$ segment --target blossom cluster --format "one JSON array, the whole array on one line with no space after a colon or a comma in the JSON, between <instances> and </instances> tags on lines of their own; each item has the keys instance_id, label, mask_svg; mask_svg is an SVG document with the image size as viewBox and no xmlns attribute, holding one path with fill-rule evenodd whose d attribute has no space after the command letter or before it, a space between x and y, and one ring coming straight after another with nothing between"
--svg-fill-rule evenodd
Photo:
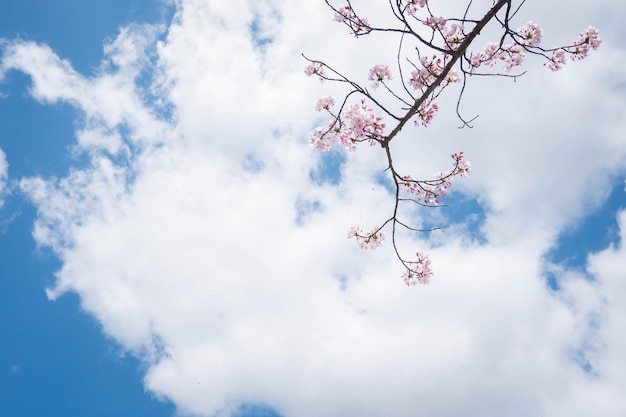
<instances>
[{"instance_id":1,"label":"blossom cluster","mask_svg":"<svg viewBox=\"0 0 626 417\"><path fill-rule=\"evenodd\" d=\"M474 51L470 53L470 59L471 71L474 71L482 65L489 67L493 67L499 62L503 62L507 71L511 70L514 67L521 65L523 61L527 56L526 49L517 43L506 44L501 46L498 44L492 42L485 45L482 50Z\"/></svg>"},{"instance_id":2,"label":"blossom cluster","mask_svg":"<svg viewBox=\"0 0 626 417\"><path fill-rule=\"evenodd\" d=\"M328 110L331 108L330 107L334 106L336 102L334 97L330 95L328 95L318 99L316 103L315 109L319 112L322 110Z\"/></svg>"},{"instance_id":3,"label":"blossom cluster","mask_svg":"<svg viewBox=\"0 0 626 417\"><path fill-rule=\"evenodd\" d=\"M380 228L374 228L365 232L360 226L356 226L351 228L347 236L349 238L355 238L358 244L361 249L374 249L382 245L385 239L385 235Z\"/></svg>"},{"instance_id":4,"label":"blossom cluster","mask_svg":"<svg viewBox=\"0 0 626 417\"><path fill-rule=\"evenodd\" d=\"M356 103L348 106L342 111L340 118L333 117L326 127L317 127L311 134L310 141L313 146L323 151L327 151L331 149L332 143L336 141L342 144L348 151L354 151L358 143L369 140L372 145L378 140L382 140L384 133L385 123L382 122L382 116L377 116L373 114L373 109L367 106L365 99L362 99L360 103ZM327 96L318 100L316 104L316 109L327 109L335 103L334 98Z\"/></svg>"},{"instance_id":5,"label":"blossom cluster","mask_svg":"<svg viewBox=\"0 0 626 417\"><path fill-rule=\"evenodd\" d=\"M428 284L433 273L431 267L431 263L428 254L416 252L416 260L411 262L406 262L405 265L407 268L401 277L407 286L411 286L419 284Z\"/></svg>"},{"instance_id":6,"label":"blossom cluster","mask_svg":"<svg viewBox=\"0 0 626 417\"><path fill-rule=\"evenodd\" d=\"M403 10L412 15L413 15L417 12L419 8L423 8L426 6L427 0L403 0L402 3Z\"/></svg>"},{"instance_id":7,"label":"blossom cluster","mask_svg":"<svg viewBox=\"0 0 626 417\"><path fill-rule=\"evenodd\" d=\"M445 48L451 50L456 50L460 47L463 42L465 38L464 28L463 25L453 24L450 26L445 28L444 33L443 31L445 42Z\"/></svg>"},{"instance_id":8,"label":"blossom cluster","mask_svg":"<svg viewBox=\"0 0 626 417\"><path fill-rule=\"evenodd\" d=\"M581 60L587 57L591 49L596 50L602 42L599 37L599 32L597 28L590 26L583 32L581 32L572 47L568 47L556 49L548 62L544 65L553 71L556 71L562 68L566 62L566 52L571 54L571 60Z\"/></svg>"},{"instance_id":9,"label":"blossom cluster","mask_svg":"<svg viewBox=\"0 0 626 417\"><path fill-rule=\"evenodd\" d=\"M417 114L418 118L414 122L415 126L419 126L420 124L425 127L429 127L428 126L438 111L439 108L437 104L431 100L426 100L419 106Z\"/></svg>"},{"instance_id":10,"label":"blossom cluster","mask_svg":"<svg viewBox=\"0 0 626 417\"><path fill-rule=\"evenodd\" d=\"M518 28L517 32L523 39L519 42L523 45L531 47L537 47L541 42L543 34L543 30L535 23L530 20L525 26Z\"/></svg>"},{"instance_id":11,"label":"blossom cluster","mask_svg":"<svg viewBox=\"0 0 626 417\"><path fill-rule=\"evenodd\" d=\"M517 41L502 45L492 42L485 45L482 50L474 51L470 54L470 64L473 71L482 65L489 67L493 67L498 62L503 62L507 71L522 64L527 55L527 48L538 47L542 40L543 34L543 30L535 23L530 20L527 24L517 29L515 37Z\"/></svg>"},{"instance_id":12,"label":"blossom cluster","mask_svg":"<svg viewBox=\"0 0 626 417\"><path fill-rule=\"evenodd\" d=\"M368 20L364 18L359 18L354 12L350 6L345 6L338 8L333 17L333 20L345 24L352 29L354 36L364 35L370 33L371 29Z\"/></svg>"},{"instance_id":13,"label":"blossom cluster","mask_svg":"<svg viewBox=\"0 0 626 417\"><path fill-rule=\"evenodd\" d=\"M454 162L453 168L445 172L439 172L434 174L435 180L422 181L414 180L410 175L406 175L398 180L398 185L402 193L413 195L412 199L417 203L430 206L437 206L441 204L440 198L445 198L447 191L452 185L451 181L452 177L457 176L466 177L469 173L471 169L471 163L465 160L463 151L450 155Z\"/></svg>"},{"instance_id":14,"label":"blossom cluster","mask_svg":"<svg viewBox=\"0 0 626 417\"><path fill-rule=\"evenodd\" d=\"M432 15L426 18L423 23L427 26L434 30L442 30L445 26L447 22L446 21L443 17L436 17Z\"/></svg>"},{"instance_id":15,"label":"blossom cluster","mask_svg":"<svg viewBox=\"0 0 626 417\"><path fill-rule=\"evenodd\" d=\"M377 89L382 81L383 83L385 79L390 80L392 79L391 69L386 65L376 65L370 69L368 79L373 82L372 87Z\"/></svg>"},{"instance_id":16,"label":"blossom cluster","mask_svg":"<svg viewBox=\"0 0 626 417\"><path fill-rule=\"evenodd\" d=\"M307 76L317 75L319 78L320 82L324 82L325 78L325 76L324 65L320 62L311 62L306 66L304 71Z\"/></svg>"},{"instance_id":17,"label":"blossom cluster","mask_svg":"<svg viewBox=\"0 0 626 417\"><path fill-rule=\"evenodd\" d=\"M424 56L420 58L420 62L421 66L412 72L409 81L409 85L416 89L421 89L422 91L432 84L442 73L446 64L447 55L443 59L434 54L431 58ZM460 81L460 77L457 71L452 68L445 77L440 86L444 87L450 84Z\"/></svg>"}]
</instances>

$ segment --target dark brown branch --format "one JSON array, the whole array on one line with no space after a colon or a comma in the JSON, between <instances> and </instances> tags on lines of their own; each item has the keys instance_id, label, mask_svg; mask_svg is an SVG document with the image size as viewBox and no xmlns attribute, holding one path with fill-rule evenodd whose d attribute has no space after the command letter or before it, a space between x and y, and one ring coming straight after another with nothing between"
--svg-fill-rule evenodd
<instances>
[{"instance_id":1,"label":"dark brown branch","mask_svg":"<svg viewBox=\"0 0 626 417\"><path fill-rule=\"evenodd\" d=\"M436 79L426 90L419 99L417 99L413 105L405 115L401 119L398 124L387 136L384 141L383 146L388 147L391 141L402 129L407 122L418 112L420 107L443 81L445 79L456 63L463 55L480 32L505 4L510 4L510 0L499 0L492 8L465 38L458 49L451 54L452 57L445 67L443 71Z\"/></svg>"}]
</instances>

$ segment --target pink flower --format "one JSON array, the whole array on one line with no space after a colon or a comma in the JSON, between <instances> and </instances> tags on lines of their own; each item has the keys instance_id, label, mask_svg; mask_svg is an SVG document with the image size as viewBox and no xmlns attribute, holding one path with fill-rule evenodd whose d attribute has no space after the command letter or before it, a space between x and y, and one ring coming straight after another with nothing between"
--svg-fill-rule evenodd
<instances>
[{"instance_id":1,"label":"pink flower","mask_svg":"<svg viewBox=\"0 0 626 417\"><path fill-rule=\"evenodd\" d=\"M411 199L420 204L432 206L440 205L440 198L445 198L448 190L452 185L450 179L455 176L466 177L471 170L471 163L465 160L463 152L452 154L451 156L454 161L454 167L446 172L438 172L434 174L434 180L423 180L421 181L415 180L409 175L403 176L397 180L399 191L404 194L409 194L415 196Z\"/></svg>"},{"instance_id":2,"label":"pink flower","mask_svg":"<svg viewBox=\"0 0 626 417\"><path fill-rule=\"evenodd\" d=\"M353 104L345 107L341 114L340 120L333 118L326 127L319 127L310 133L310 142L314 147L323 151L327 151L331 149L332 143L337 141L343 145L349 151L354 151L358 143L369 140L372 145L376 143L383 137L384 133L385 123L383 123L383 117L374 115L371 108L367 107L365 100L363 98L359 104ZM316 104L316 109L319 111L326 109L335 104L335 99L331 96L327 96L319 99Z\"/></svg>"},{"instance_id":3,"label":"pink flower","mask_svg":"<svg viewBox=\"0 0 626 417\"><path fill-rule=\"evenodd\" d=\"M556 71L562 68L565 64L566 63L565 52L563 49L559 49L553 52L553 56L551 57L549 62L545 63L544 66L547 66L550 70L555 71Z\"/></svg>"},{"instance_id":4,"label":"pink flower","mask_svg":"<svg viewBox=\"0 0 626 417\"><path fill-rule=\"evenodd\" d=\"M352 29L355 36L367 34L371 31L368 20L363 18L359 18L349 6L344 6L339 8L337 12L333 15L333 20L348 25Z\"/></svg>"},{"instance_id":5,"label":"pink flower","mask_svg":"<svg viewBox=\"0 0 626 417\"><path fill-rule=\"evenodd\" d=\"M431 15L431 16L427 17L423 24L430 27L434 30L438 30L437 29L441 30L445 27L446 23L446 20L442 17L437 17Z\"/></svg>"},{"instance_id":6,"label":"pink flower","mask_svg":"<svg viewBox=\"0 0 626 417\"><path fill-rule=\"evenodd\" d=\"M346 143L360 142L368 139L372 140L382 138L384 134L385 125L381 116L374 116L372 109L367 107L364 99L362 99L360 104L353 104L344 109L341 116L348 121L348 128L341 135L346 135L346 139L350 139Z\"/></svg>"},{"instance_id":7,"label":"pink flower","mask_svg":"<svg viewBox=\"0 0 626 417\"><path fill-rule=\"evenodd\" d=\"M505 68L508 72L511 69L516 66L520 66L527 55L525 50L518 44L512 43L513 44L504 45L498 56L500 60L505 62Z\"/></svg>"},{"instance_id":8,"label":"pink flower","mask_svg":"<svg viewBox=\"0 0 626 417\"><path fill-rule=\"evenodd\" d=\"M420 106L417 113L419 120L415 120L415 124L417 127L421 123L422 126L427 127L430 123L436 114L438 110L438 104L429 100L425 100Z\"/></svg>"},{"instance_id":9,"label":"pink flower","mask_svg":"<svg viewBox=\"0 0 626 417\"><path fill-rule=\"evenodd\" d=\"M542 29L538 25L531 21L529 21L524 27L518 28L517 32L523 37L522 44L528 46L533 47L538 46L541 41L543 33Z\"/></svg>"},{"instance_id":10,"label":"pink flower","mask_svg":"<svg viewBox=\"0 0 626 417\"><path fill-rule=\"evenodd\" d=\"M385 234L378 228L374 228L365 232L361 227L357 226L351 228L347 236L349 238L355 238L358 244L361 249L374 249L382 245L385 239Z\"/></svg>"},{"instance_id":11,"label":"pink flower","mask_svg":"<svg viewBox=\"0 0 626 417\"><path fill-rule=\"evenodd\" d=\"M408 262L407 269L402 276L402 278L407 286L412 286L418 284L428 284L433 273L431 269L430 260L428 254L416 252L416 261Z\"/></svg>"},{"instance_id":12,"label":"pink flower","mask_svg":"<svg viewBox=\"0 0 626 417\"><path fill-rule=\"evenodd\" d=\"M462 177L467 177L467 176L471 170L471 162L464 160L464 152L462 151L457 154L457 153L451 155L451 157L455 162L455 170L453 173L454 175L458 174Z\"/></svg>"},{"instance_id":13,"label":"pink flower","mask_svg":"<svg viewBox=\"0 0 626 417\"><path fill-rule=\"evenodd\" d=\"M336 141L341 132L339 123L337 119L333 117L326 126L321 126L314 129L310 134L310 142L312 146L324 152L329 151L332 147L332 143Z\"/></svg>"},{"instance_id":14,"label":"pink flower","mask_svg":"<svg viewBox=\"0 0 626 417\"><path fill-rule=\"evenodd\" d=\"M589 52L589 45L585 43L581 43L583 44L576 45L570 52L572 53L571 58L573 60L581 60L587 57L587 56Z\"/></svg>"},{"instance_id":15,"label":"pink flower","mask_svg":"<svg viewBox=\"0 0 626 417\"><path fill-rule=\"evenodd\" d=\"M331 107L335 105L335 99L333 96L327 95L329 96L322 97L317 100L315 108L318 112L325 109L327 110Z\"/></svg>"},{"instance_id":16,"label":"pink flower","mask_svg":"<svg viewBox=\"0 0 626 417\"><path fill-rule=\"evenodd\" d=\"M402 7L403 5L405 11L412 15L416 13L418 9L418 8L422 8L426 6L427 0L403 0L402 3Z\"/></svg>"},{"instance_id":17,"label":"pink flower","mask_svg":"<svg viewBox=\"0 0 626 417\"><path fill-rule=\"evenodd\" d=\"M600 40L599 35L599 31L596 27L591 26L586 29L585 32L580 33L578 40L576 41L576 45L585 44L589 45L593 50L598 49L602 41Z\"/></svg>"},{"instance_id":18,"label":"pink flower","mask_svg":"<svg viewBox=\"0 0 626 417\"><path fill-rule=\"evenodd\" d=\"M568 47L568 52L572 53L571 58L573 60L581 60L587 57L590 49L596 50L602 42L599 38L599 31L594 27L590 26L585 32L581 32L577 40L575 41L573 49Z\"/></svg>"},{"instance_id":19,"label":"pink flower","mask_svg":"<svg viewBox=\"0 0 626 417\"><path fill-rule=\"evenodd\" d=\"M385 79L390 80L392 79L392 75L390 70L387 65L377 65L370 69L368 79L375 82L372 85L373 88L378 88L380 82L384 82Z\"/></svg>"},{"instance_id":20,"label":"pink flower","mask_svg":"<svg viewBox=\"0 0 626 417\"><path fill-rule=\"evenodd\" d=\"M409 84L415 89L422 89L423 87L427 87L435 81L436 77L440 75L443 72L442 59L434 55L430 58L425 56L419 59L422 67L411 73L411 77L409 80Z\"/></svg>"},{"instance_id":21,"label":"pink flower","mask_svg":"<svg viewBox=\"0 0 626 417\"><path fill-rule=\"evenodd\" d=\"M455 50L459 48L465 38L465 34L464 34L462 25L453 24L444 31L445 47L446 49Z\"/></svg>"},{"instance_id":22,"label":"pink flower","mask_svg":"<svg viewBox=\"0 0 626 417\"><path fill-rule=\"evenodd\" d=\"M461 79L459 74L455 69L451 69L448 73L445 79L444 79L441 84L443 88L444 87L450 84L452 84L460 81L460 79Z\"/></svg>"},{"instance_id":23,"label":"pink flower","mask_svg":"<svg viewBox=\"0 0 626 417\"><path fill-rule=\"evenodd\" d=\"M312 62L306 66L304 71L307 76L318 75L321 82L325 81L324 80L325 75L324 68L324 64L320 62Z\"/></svg>"},{"instance_id":24,"label":"pink flower","mask_svg":"<svg viewBox=\"0 0 626 417\"><path fill-rule=\"evenodd\" d=\"M500 52L498 44L492 42L485 45L482 50L476 51L471 52L470 57L470 63L472 67L472 71L484 64L489 67L493 67L496 63Z\"/></svg>"}]
</instances>

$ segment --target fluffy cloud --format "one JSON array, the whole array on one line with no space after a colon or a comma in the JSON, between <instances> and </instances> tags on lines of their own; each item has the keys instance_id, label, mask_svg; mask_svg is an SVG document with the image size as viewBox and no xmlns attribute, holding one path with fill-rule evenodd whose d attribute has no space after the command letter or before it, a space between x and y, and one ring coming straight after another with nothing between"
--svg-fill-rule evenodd
<instances>
[{"instance_id":1,"label":"fluffy cloud","mask_svg":"<svg viewBox=\"0 0 626 417\"><path fill-rule=\"evenodd\" d=\"M79 74L45 45L16 41L5 46L2 70L20 70L32 76L32 96L44 103L67 101L83 112L77 135L77 151L90 155L89 167L72 169L66 178L24 178L19 185L39 209L34 236L40 244L52 247L63 261L51 299L73 290L106 333L147 362L146 387L176 403L182 413L230 415L242 403L266 404L287 417L364 415L368 416L457 415L582 415L616 416L624 414L623 346L623 246L612 247L590 258L588 274L545 263L544 256L561 231L604 202L612 180L625 168L623 96L614 84L623 77L623 52L608 38L598 57L557 75L535 70L515 85L509 80L477 80L463 100L468 111L481 114L474 129L458 131L454 113L444 111L428 130L409 130L394 143L399 165L425 176L448 165L447 154L464 148L476 166L471 178L454 186L481 203L486 213L482 245L458 227L430 238L402 237L408 248L429 248L437 274L430 287L406 289L399 278L401 270L389 248L363 253L344 237L351 224L373 225L386 218L391 198L376 179L383 168L378 149L368 148L347 156L338 185L316 182L311 175L321 159L307 144L307 131L316 123L313 104L320 91L336 89L304 78L300 51L327 58L350 74L379 63L358 50L390 54L386 42L351 39L340 25L333 25L322 2L180 1L169 28L130 27L105 47L106 61L92 77ZM563 287L555 292L544 283L547 270L557 271ZM570 19L586 24L584 2ZM142 84L141 73L150 69L154 84ZM626 225L621 214L622 236Z\"/></svg>"}]
</instances>

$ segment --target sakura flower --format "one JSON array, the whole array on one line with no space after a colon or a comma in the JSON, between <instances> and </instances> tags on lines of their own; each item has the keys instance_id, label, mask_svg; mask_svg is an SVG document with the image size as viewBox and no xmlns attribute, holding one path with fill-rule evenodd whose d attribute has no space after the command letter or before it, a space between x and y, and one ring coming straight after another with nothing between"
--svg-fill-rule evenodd
<instances>
[{"instance_id":1,"label":"sakura flower","mask_svg":"<svg viewBox=\"0 0 626 417\"><path fill-rule=\"evenodd\" d=\"M317 100L315 108L318 112L325 109L327 110L331 107L335 105L335 99L333 96L329 95L328 96L322 97Z\"/></svg>"},{"instance_id":2,"label":"sakura flower","mask_svg":"<svg viewBox=\"0 0 626 417\"><path fill-rule=\"evenodd\" d=\"M452 154L451 157L455 162L455 170L452 174L457 174L463 177L467 177L467 176L471 170L471 162L464 160L464 153L462 150L461 152Z\"/></svg>"},{"instance_id":3,"label":"sakura flower","mask_svg":"<svg viewBox=\"0 0 626 417\"><path fill-rule=\"evenodd\" d=\"M602 41L600 40L599 35L599 30L592 26L591 26L586 29L586 31L581 33L580 34L576 44L586 44L590 46L594 50L598 49Z\"/></svg>"},{"instance_id":4,"label":"sakura flower","mask_svg":"<svg viewBox=\"0 0 626 417\"><path fill-rule=\"evenodd\" d=\"M562 68L565 64L566 63L565 52L563 49L559 49L553 52L553 56L551 57L549 62L545 63L544 66L547 66L550 70L555 71L556 71Z\"/></svg>"},{"instance_id":5,"label":"sakura flower","mask_svg":"<svg viewBox=\"0 0 626 417\"><path fill-rule=\"evenodd\" d=\"M402 276L403 280L407 286L411 286L419 284L428 284L433 273L431 269L431 263L428 254L417 252L416 255L417 261L407 262L407 268Z\"/></svg>"},{"instance_id":6,"label":"sakura flower","mask_svg":"<svg viewBox=\"0 0 626 417\"><path fill-rule=\"evenodd\" d=\"M460 81L460 77L459 73L455 69L451 69L446 76L441 85L444 87L450 84L452 84Z\"/></svg>"},{"instance_id":7,"label":"sakura flower","mask_svg":"<svg viewBox=\"0 0 626 417\"><path fill-rule=\"evenodd\" d=\"M469 173L471 170L471 162L463 160L461 161L460 161L458 166L457 168L460 176L463 177L467 177Z\"/></svg>"},{"instance_id":8,"label":"sakura flower","mask_svg":"<svg viewBox=\"0 0 626 417\"><path fill-rule=\"evenodd\" d=\"M311 145L322 152L326 152L330 150L332 146L328 138L324 136L324 128L319 127L310 133L310 141Z\"/></svg>"},{"instance_id":9,"label":"sakura flower","mask_svg":"<svg viewBox=\"0 0 626 417\"><path fill-rule=\"evenodd\" d=\"M360 226L356 226L351 228L347 236L349 238L355 238L358 244L361 249L374 249L382 245L385 239L385 234L378 228L374 228L365 232Z\"/></svg>"},{"instance_id":10,"label":"sakura flower","mask_svg":"<svg viewBox=\"0 0 626 417\"><path fill-rule=\"evenodd\" d=\"M538 25L531 21L529 21L524 27L518 28L517 32L521 35L523 39L521 42L522 44L527 46L534 47L539 45L542 39L543 31Z\"/></svg>"},{"instance_id":11,"label":"sakura flower","mask_svg":"<svg viewBox=\"0 0 626 417\"><path fill-rule=\"evenodd\" d=\"M409 84L415 89L420 89L424 87L427 87L435 81L436 77L442 73L443 69L441 64L442 60L434 54L431 58L425 56L420 59L421 67L411 73L411 77L409 80Z\"/></svg>"},{"instance_id":12,"label":"sakura flower","mask_svg":"<svg viewBox=\"0 0 626 417\"><path fill-rule=\"evenodd\" d=\"M367 107L365 99L362 99L360 104L353 104L344 109L342 116L348 123L349 131L344 132L355 136L353 138L357 143L367 139L374 140L382 138L384 132L385 124L381 121L384 119L380 116L375 116L372 111L372 109Z\"/></svg>"},{"instance_id":13,"label":"sakura flower","mask_svg":"<svg viewBox=\"0 0 626 417\"><path fill-rule=\"evenodd\" d=\"M599 31L595 27L591 26L584 32L581 32L578 38L575 42L573 48L568 49L568 52L572 53L571 58L573 60L581 60L587 57L590 49L596 50L602 42L599 37Z\"/></svg>"},{"instance_id":14,"label":"sakura flower","mask_svg":"<svg viewBox=\"0 0 626 417\"><path fill-rule=\"evenodd\" d=\"M525 50L520 45L516 44L510 44L502 47L502 51L498 54L498 58L506 63L505 68L508 72L511 69L516 66L520 66L527 55Z\"/></svg>"},{"instance_id":15,"label":"sakura flower","mask_svg":"<svg viewBox=\"0 0 626 417\"><path fill-rule=\"evenodd\" d=\"M371 32L368 20L364 18L359 18L353 11L350 6L344 6L339 8L333 16L333 20L342 23L344 23L351 28L355 36L363 35Z\"/></svg>"},{"instance_id":16,"label":"sakura flower","mask_svg":"<svg viewBox=\"0 0 626 417\"><path fill-rule=\"evenodd\" d=\"M318 75L321 82L323 82L325 77L324 64L320 62L311 62L310 64L306 66L304 71L307 76Z\"/></svg>"},{"instance_id":17,"label":"sakura flower","mask_svg":"<svg viewBox=\"0 0 626 417\"><path fill-rule=\"evenodd\" d=\"M402 3L403 6L405 11L410 14L413 15L417 12L418 8L422 8L426 6L427 0L404 0Z\"/></svg>"},{"instance_id":18,"label":"sakura flower","mask_svg":"<svg viewBox=\"0 0 626 417\"><path fill-rule=\"evenodd\" d=\"M415 125L418 126L420 124L425 127L429 127L428 126L434 117L438 110L438 105L430 100L427 100L422 103L419 108L417 113L419 120L415 120Z\"/></svg>"},{"instance_id":19,"label":"sakura flower","mask_svg":"<svg viewBox=\"0 0 626 417\"><path fill-rule=\"evenodd\" d=\"M387 65L376 65L370 69L368 79L375 82L372 85L373 88L378 88L380 82L384 82L385 79L390 80L392 79L392 75L390 70Z\"/></svg>"},{"instance_id":20,"label":"sakura flower","mask_svg":"<svg viewBox=\"0 0 626 417\"><path fill-rule=\"evenodd\" d=\"M314 129L310 134L310 142L312 146L324 152L329 151L332 147L332 143L336 141L341 132L340 124L338 120L333 117L326 126L321 126Z\"/></svg>"},{"instance_id":21,"label":"sakura flower","mask_svg":"<svg viewBox=\"0 0 626 417\"><path fill-rule=\"evenodd\" d=\"M431 16L427 17L423 23L425 25L430 27L434 30L441 30L445 27L446 23L446 20L442 17L437 17L431 15Z\"/></svg>"},{"instance_id":22,"label":"sakura flower","mask_svg":"<svg viewBox=\"0 0 626 417\"><path fill-rule=\"evenodd\" d=\"M470 57L470 63L472 67L472 71L484 64L489 67L493 67L496 63L500 52L500 45L492 42L485 45L482 50L476 51L471 52Z\"/></svg>"},{"instance_id":23,"label":"sakura flower","mask_svg":"<svg viewBox=\"0 0 626 417\"><path fill-rule=\"evenodd\" d=\"M587 56L589 52L589 45L585 43L583 43L573 47L573 50L569 51L572 53L571 58L573 60L581 60L587 57Z\"/></svg>"},{"instance_id":24,"label":"sakura flower","mask_svg":"<svg viewBox=\"0 0 626 417\"><path fill-rule=\"evenodd\" d=\"M464 34L462 25L453 24L444 31L445 46L447 48L445 49L454 50L458 49L462 43L465 38L465 34Z\"/></svg>"}]
</instances>

